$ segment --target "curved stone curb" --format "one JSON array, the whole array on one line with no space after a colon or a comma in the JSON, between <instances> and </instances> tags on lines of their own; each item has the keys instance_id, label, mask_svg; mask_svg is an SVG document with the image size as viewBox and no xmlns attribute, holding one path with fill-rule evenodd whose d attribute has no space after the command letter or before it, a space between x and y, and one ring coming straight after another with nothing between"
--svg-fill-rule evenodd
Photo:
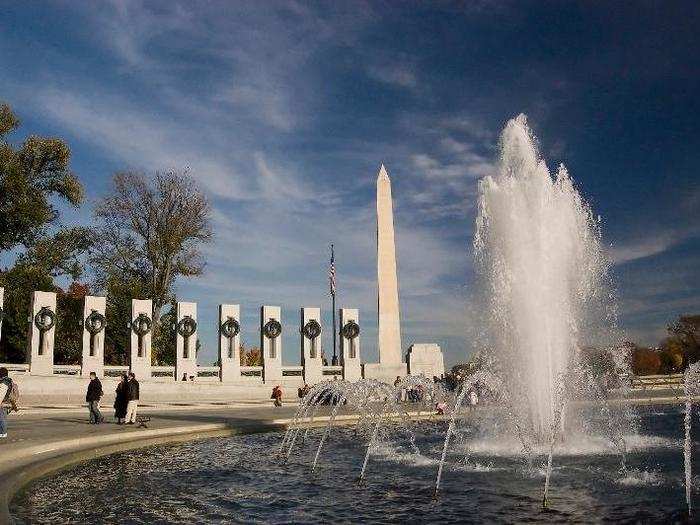
<instances>
[{"instance_id":1,"label":"curved stone curb","mask_svg":"<svg viewBox=\"0 0 700 525\"><path fill-rule=\"evenodd\" d=\"M267 432L284 429L293 421L292 417L270 420L252 421L244 426L234 427L227 423L214 423L190 425L157 429L146 429L128 433L113 433L104 435L66 439L50 443L31 446L17 451L10 460L0 464L0 524L12 523L9 507L11 500L21 489L34 480L71 465L107 455L155 445L200 439ZM442 417L428 412L406 412L389 415L387 419L393 420L402 419L405 415L414 420L442 419ZM330 417L323 415L300 421L301 426L316 427L326 425ZM342 414L335 417L335 424L340 426L350 424L358 420L361 415L355 414Z\"/></svg>"},{"instance_id":2,"label":"curved stone curb","mask_svg":"<svg viewBox=\"0 0 700 525\"><path fill-rule=\"evenodd\" d=\"M118 433L82 438L68 439L46 444L31 446L16 452L6 464L0 467L0 524L13 523L9 510L9 505L14 495L30 482L67 466L103 456L153 445L200 439L270 431L277 427L281 429L284 426L262 421L257 424L247 425L243 428L234 428L225 423L218 423L191 425L158 429L146 429L127 434Z\"/></svg>"}]
</instances>

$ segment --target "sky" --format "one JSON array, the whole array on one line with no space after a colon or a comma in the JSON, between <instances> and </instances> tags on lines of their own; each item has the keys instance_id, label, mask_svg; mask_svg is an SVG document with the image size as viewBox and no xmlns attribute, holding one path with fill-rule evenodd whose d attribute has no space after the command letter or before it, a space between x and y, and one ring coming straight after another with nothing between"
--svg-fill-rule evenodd
<instances>
[{"instance_id":1,"label":"sky","mask_svg":"<svg viewBox=\"0 0 700 525\"><path fill-rule=\"evenodd\" d=\"M666 325L680 314L700 313L700 100L700 4L696 2L535 2L502 0L463 2L224 2L170 1L164 2L5 2L0 13L0 99L11 105L24 125L11 139L18 142L28 133L63 137L72 149L72 168L86 187L87 203L77 211L60 205L63 224L90 224L93 205L107 191L114 171L187 169L211 200L214 241L202 249L208 266L203 277L177 282L178 298L198 302L202 364L215 362L217 304L241 303L244 343L257 343L260 304L283 306L283 360L288 364L299 363L299 306L320 306L324 312L324 346L330 355L330 302L327 279L328 245L335 243L339 306L360 308L363 361L376 361L376 268L375 181L380 162L387 166L393 185L403 344L435 342L442 346L447 364L462 363L475 348L472 245L478 179L496 172L499 133L508 119L525 112L550 169L564 162L581 193L602 218L603 240L612 261L624 337L653 346L664 336Z\"/></svg>"}]
</instances>

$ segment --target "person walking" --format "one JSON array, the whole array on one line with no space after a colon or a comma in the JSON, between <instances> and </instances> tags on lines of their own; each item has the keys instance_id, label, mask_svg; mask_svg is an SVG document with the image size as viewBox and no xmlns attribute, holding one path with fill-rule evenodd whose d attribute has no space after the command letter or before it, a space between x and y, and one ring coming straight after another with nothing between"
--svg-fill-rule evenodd
<instances>
[{"instance_id":1,"label":"person walking","mask_svg":"<svg viewBox=\"0 0 700 525\"><path fill-rule=\"evenodd\" d=\"M277 407L281 407L282 405L282 394L283 396L282 390L280 385L278 385L273 388L271 397L274 401L274 406Z\"/></svg>"},{"instance_id":2,"label":"person walking","mask_svg":"<svg viewBox=\"0 0 700 525\"><path fill-rule=\"evenodd\" d=\"M7 429L6 416L12 409L17 410L14 399L12 398L13 384L6 367L0 367L0 439L7 438ZM9 405L9 409L5 408Z\"/></svg>"},{"instance_id":3,"label":"person walking","mask_svg":"<svg viewBox=\"0 0 700 525\"><path fill-rule=\"evenodd\" d=\"M397 390L396 391L396 401L399 403L403 401L404 399L404 389L401 387L402 381L400 377L401 376L397 376L395 381L394 382L394 386Z\"/></svg>"},{"instance_id":4,"label":"person walking","mask_svg":"<svg viewBox=\"0 0 700 525\"><path fill-rule=\"evenodd\" d=\"M117 420L117 424L123 424L127 413L128 397L128 379L126 374L124 374L120 377L120 381L117 386L114 405L115 413L115 419Z\"/></svg>"},{"instance_id":5,"label":"person walking","mask_svg":"<svg viewBox=\"0 0 700 525\"><path fill-rule=\"evenodd\" d=\"M103 422L104 418L101 413L99 406L100 400L103 395L102 385L95 372L90 372L90 382L87 389L86 398L87 404L88 402L90 422L92 424L99 424Z\"/></svg>"},{"instance_id":6,"label":"person walking","mask_svg":"<svg viewBox=\"0 0 700 525\"><path fill-rule=\"evenodd\" d=\"M128 377L127 390L127 398L128 400L126 418L126 424L134 424L136 421L137 409L139 398L139 384L133 372L130 372Z\"/></svg>"}]
</instances>

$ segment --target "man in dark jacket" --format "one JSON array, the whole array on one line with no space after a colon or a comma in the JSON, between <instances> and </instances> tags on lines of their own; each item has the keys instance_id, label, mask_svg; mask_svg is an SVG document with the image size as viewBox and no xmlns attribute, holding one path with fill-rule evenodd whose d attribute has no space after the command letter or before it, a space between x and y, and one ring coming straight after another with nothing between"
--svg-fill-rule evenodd
<instances>
[{"instance_id":1,"label":"man in dark jacket","mask_svg":"<svg viewBox=\"0 0 700 525\"><path fill-rule=\"evenodd\" d=\"M126 424L134 424L136 421L136 416L139 397L139 384L133 372L129 372L129 377L127 385L128 401L126 419Z\"/></svg>"},{"instance_id":2,"label":"man in dark jacket","mask_svg":"<svg viewBox=\"0 0 700 525\"><path fill-rule=\"evenodd\" d=\"M97 377L95 372L90 372L90 382L87 389L86 400L88 404L91 424L98 424L103 423L104 419L100 411L99 406L100 400L103 394L102 386L100 381Z\"/></svg>"}]
</instances>

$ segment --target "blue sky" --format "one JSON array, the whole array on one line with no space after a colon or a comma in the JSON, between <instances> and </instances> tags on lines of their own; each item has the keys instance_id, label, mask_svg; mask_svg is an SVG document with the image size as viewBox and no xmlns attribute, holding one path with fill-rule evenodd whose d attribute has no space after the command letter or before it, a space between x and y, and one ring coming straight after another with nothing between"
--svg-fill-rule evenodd
<instances>
[{"instance_id":1,"label":"blue sky","mask_svg":"<svg viewBox=\"0 0 700 525\"><path fill-rule=\"evenodd\" d=\"M615 263L614 274L620 297L620 323L629 338L648 344L657 344L667 323L681 313L700 313L700 133L700 36L700 5L696 2L316 2L127 2L6 2L0 16L0 98L13 106L27 131L66 138L73 150L73 168L87 188L88 202L80 211L64 210L64 223L89 223L92 204L106 189L114 170L188 168L212 200L215 241L204 249L208 265L205 276L177 284L180 299L198 301L204 363L214 361L216 304L227 301L242 304L245 342L256 342L258 306L268 304L283 306L285 363L298 363L298 306L321 306L329 317L326 271L329 242L336 244L340 305L359 308L363 327L362 351L367 362L376 359L376 295L374 184L379 162L385 162L393 182L404 342L439 342L452 365L472 351L473 324L471 243L478 178L493 172L500 129L510 117L526 112L550 167L564 161L581 192L603 218L604 240Z\"/></svg>"}]
</instances>

